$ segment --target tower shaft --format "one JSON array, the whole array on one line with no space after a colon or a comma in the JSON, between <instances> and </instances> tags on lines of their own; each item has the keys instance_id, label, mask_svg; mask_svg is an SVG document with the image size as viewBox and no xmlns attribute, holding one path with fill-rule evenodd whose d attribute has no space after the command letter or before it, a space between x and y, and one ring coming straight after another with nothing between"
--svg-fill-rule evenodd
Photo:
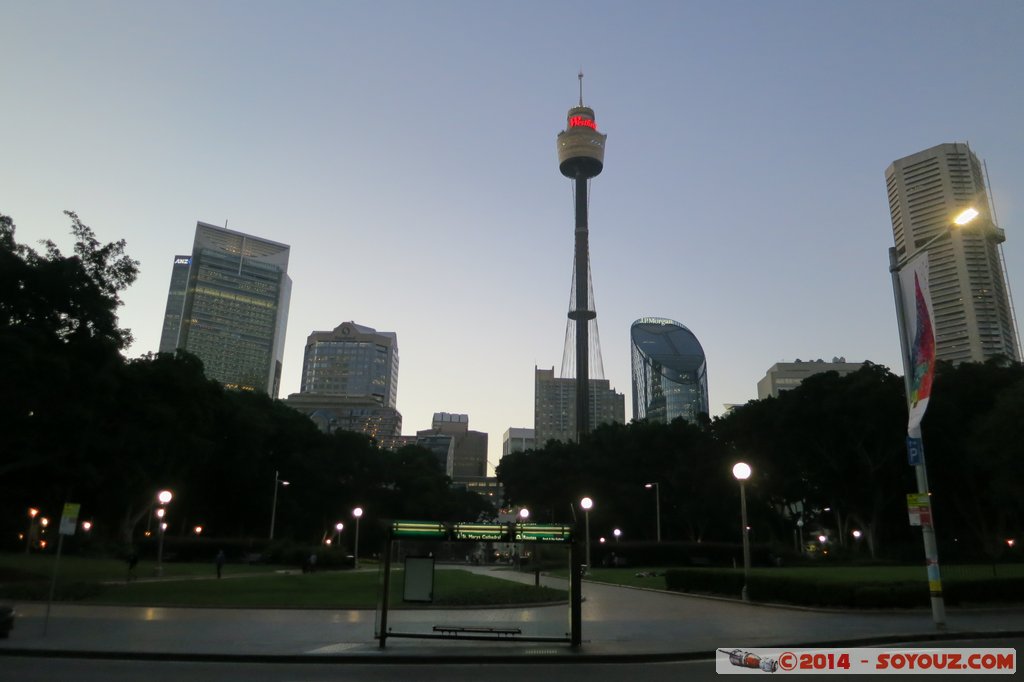
<instances>
[{"instance_id":1,"label":"tower shaft","mask_svg":"<svg viewBox=\"0 0 1024 682\"><path fill-rule=\"evenodd\" d=\"M583 436L589 432L589 341L588 336L589 320L596 317L596 311L590 310L590 302L588 298L589 242L587 188L587 178L578 175L575 179L575 257L576 292L575 310L569 313L569 317L576 321L576 426L577 442L581 442Z\"/></svg>"}]
</instances>

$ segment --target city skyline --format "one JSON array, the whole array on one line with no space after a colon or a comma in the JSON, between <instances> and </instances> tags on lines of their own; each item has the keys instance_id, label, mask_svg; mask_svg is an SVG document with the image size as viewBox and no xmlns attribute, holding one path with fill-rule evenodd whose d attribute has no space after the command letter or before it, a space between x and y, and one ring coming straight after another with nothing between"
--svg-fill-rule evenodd
<instances>
[{"instance_id":1,"label":"city skyline","mask_svg":"<svg viewBox=\"0 0 1024 682\"><path fill-rule=\"evenodd\" d=\"M469 413L475 428L490 434L489 461L496 465L504 430L533 423L533 369L560 363L572 232L572 195L558 172L552 141L578 97L577 70L586 72L585 99L610 135L608 168L595 180L590 224L595 296L601 307L605 377L621 392L630 381L629 325L641 316L662 315L685 321L701 340L711 372L710 413L754 398L765 368L780 361L839 355L878 362L902 373L886 251L893 241L883 171L895 160L942 143L965 141L988 165L1011 289L1024 287L1024 137L1018 127L1024 106L1015 69L1023 60L1024 7L1017 3L889 3L644 3L644 11L599 1L517 6L310 3L293 9L258 3L9 4L0 9L0 35L11 57L0 66L0 86L13 97L0 132L7 163L0 167L0 210L16 220L18 241L70 243L64 209L75 209L103 242L124 238L142 270L119 315L135 336L128 358L158 349L171 262L199 220L290 244L293 288L279 396L298 392L306 333L352 319L402 337L402 385L397 398L406 434L429 427L434 412ZM484 158L481 140L496 141Z\"/></svg>"}]
</instances>

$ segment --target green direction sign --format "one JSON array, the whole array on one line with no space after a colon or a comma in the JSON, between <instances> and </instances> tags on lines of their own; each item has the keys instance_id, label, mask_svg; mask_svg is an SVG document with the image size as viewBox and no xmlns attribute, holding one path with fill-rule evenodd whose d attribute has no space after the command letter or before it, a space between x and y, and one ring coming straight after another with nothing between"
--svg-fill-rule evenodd
<instances>
[{"instance_id":1,"label":"green direction sign","mask_svg":"<svg viewBox=\"0 0 1024 682\"><path fill-rule=\"evenodd\" d=\"M461 523L456 523L453 527L453 539L458 540L501 541L508 541L509 537L509 530L507 525L503 524Z\"/></svg>"},{"instance_id":2,"label":"green direction sign","mask_svg":"<svg viewBox=\"0 0 1024 682\"><path fill-rule=\"evenodd\" d=\"M392 536L397 537L431 539L445 538L448 534L444 524L433 522L403 521L397 521L392 524Z\"/></svg>"},{"instance_id":3,"label":"green direction sign","mask_svg":"<svg viewBox=\"0 0 1024 682\"><path fill-rule=\"evenodd\" d=\"M572 542L572 526L548 524L523 524L517 528L516 537L516 541L525 541L554 542L567 543Z\"/></svg>"}]
</instances>

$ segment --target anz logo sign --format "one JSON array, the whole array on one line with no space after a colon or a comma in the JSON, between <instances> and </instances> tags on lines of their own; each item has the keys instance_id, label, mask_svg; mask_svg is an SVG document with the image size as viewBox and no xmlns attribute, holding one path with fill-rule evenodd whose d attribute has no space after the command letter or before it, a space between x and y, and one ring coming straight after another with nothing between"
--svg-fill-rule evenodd
<instances>
[{"instance_id":1,"label":"anz logo sign","mask_svg":"<svg viewBox=\"0 0 1024 682\"><path fill-rule=\"evenodd\" d=\"M179 257L174 259L174 265L191 265L191 257Z\"/></svg>"}]
</instances>

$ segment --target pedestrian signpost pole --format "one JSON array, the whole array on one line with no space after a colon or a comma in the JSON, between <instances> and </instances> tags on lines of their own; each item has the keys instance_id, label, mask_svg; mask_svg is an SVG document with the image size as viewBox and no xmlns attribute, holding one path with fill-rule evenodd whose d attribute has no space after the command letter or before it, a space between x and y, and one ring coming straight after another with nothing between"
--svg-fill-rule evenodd
<instances>
[{"instance_id":1,"label":"pedestrian signpost pole","mask_svg":"<svg viewBox=\"0 0 1024 682\"><path fill-rule=\"evenodd\" d=\"M74 535L81 504L65 503L60 522L56 554L51 578L51 582L44 621L43 636L47 635L51 607L54 598L64 535Z\"/></svg>"}]
</instances>

